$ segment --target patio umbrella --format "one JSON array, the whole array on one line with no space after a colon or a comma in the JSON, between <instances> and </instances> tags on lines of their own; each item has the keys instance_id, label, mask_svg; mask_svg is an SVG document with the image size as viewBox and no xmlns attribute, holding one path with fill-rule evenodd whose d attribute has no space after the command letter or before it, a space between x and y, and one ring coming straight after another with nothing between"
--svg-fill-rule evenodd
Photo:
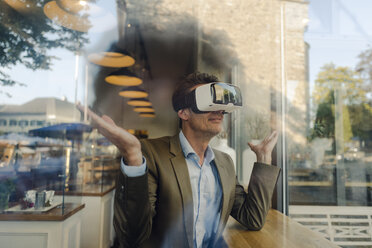
<instances>
[{"instance_id":1,"label":"patio umbrella","mask_svg":"<svg viewBox=\"0 0 372 248\"><path fill-rule=\"evenodd\" d=\"M82 138L82 134L85 132L90 132L92 131L92 127L88 125L81 123L63 123L55 125L40 128L31 130L28 132L30 136L46 137L53 138L72 140L81 140Z\"/></svg>"},{"instance_id":2,"label":"patio umbrella","mask_svg":"<svg viewBox=\"0 0 372 248\"><path fill-rule=\"evenodd\" d=\"M55 139L46 139L39 137L32 137L22 134L12 133L0 136L0 144L3 145L13 145L28 146L30 147L40 145L63 145L64 143L63 141Z\"/></svg>"}]
</instances>

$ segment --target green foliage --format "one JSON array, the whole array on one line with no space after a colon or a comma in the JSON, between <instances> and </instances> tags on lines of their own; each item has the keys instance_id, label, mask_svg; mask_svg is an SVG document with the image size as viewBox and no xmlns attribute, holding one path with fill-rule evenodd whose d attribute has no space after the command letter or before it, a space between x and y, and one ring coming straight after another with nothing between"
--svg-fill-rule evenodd
<instances>
[{"instance_id":1,"label":"green foliage","mask_svg":"<svg viewBox=\"0 0 372 248\"><path fill-rule=\"evenodd\" d=\"M56 58L48 53L49 50L55 48L63 48L72 51L78 51L87 40L84 33L71 30L55 24L48 18L44 15L43 7L47 0L37 0L29 2L31 6L27 12L18 12L10 6L4 1L0 1L0 64L1 68L6 68L10 69L18 64L22 64L27 68L34 70L42 69L47 70L51 69L52 63ZM9 77L9 75L2 69L0 69L0 86L11 86L16 84L23 85L28 82L17 82ZM1 93L6 94L6 92L0 92Z\"/></svg>"},{"instance_id":2,"label":"green foliage","mask_svg":"<svg viewBox=\"0 0 372 248\"><path fill-rule=\"evenodd\" d=\"M349 106L355 106L363 104L366 100L366 92L363 88L363 81L358 73L347 67L337 67L333 64L326 64L318 74L315 84L313 96L314 102L317 106L316 119L315 117L314 127L311 131L309 139L311 140L318 137L335 139L335 94L336 90L342 96L340 100L342 105L343 129L343 138L345 142L349 141L356 134L353 132L355 129L355 113L350 114ZM353 108L351 112L355 110Z\"/></svg>"},{"instance_id":3,"label":"green foliage","mask_svg":"<svg viewBox=\"0 0 372 248\"><path fill-rule=\"evenodd\" d=\"M310 136L310 140L312 140L317 137L322 138L334 138L335 127L334 104L334 95L333 91L330 91L322 103L319 104L317 110L316 117L313 130L311 132Z\"/></svg>"},{"instance_id":4,"label":"green foliage","mask_svg":"<svg viewBox=\"0 0 372 248\"><path fill-rule=\"evenodd\" d=\"M8 199L11 194L16 190L13 180L8 178L9 179L1 180L0 183L0 210L6 209L8 206Z\"/></svg>"},{"instance_id":5,"label":"green foliage","mask_svg":"<svg viewBox=\"0 0 372 248\"><path fill-rule=\"evenodd\" d=\"M359 61L356 67L356 71L358 71L361 75L363 79L371 84L372 84L372 49L370 46L369 48L362 52L358 55Z\"/></svg>"},{"instance_id":6,"label":"green foliage","mask_svg":"<svg viewBox=\"0 0 372 248\"><path fill-rule=\"evenodd\" d=\"M345 104L356 104L361 103L366 101L366 92L363 88L363 81L360 77L359 73L348 67L337 67L331 63L323 66L321 70L318 74L315 83L314 91L313 95L314 103L318 105L320 103L325 101L329 93L334 90L338 88L344 91L345 100Z\"/></svg>"},{"instance_id":7,"label":"green foliage","mask_svg":"<svg viewBox=\"0 0 372 248\"><path fill-rule=\"evenodd\" d=\"M372 140L372 104L370 103L361 103L363 104L353 105L349 106L349 110L351 123L352 127L352 131L354 135L361 138L361 140Z\"/></svg>"}]
</instances>

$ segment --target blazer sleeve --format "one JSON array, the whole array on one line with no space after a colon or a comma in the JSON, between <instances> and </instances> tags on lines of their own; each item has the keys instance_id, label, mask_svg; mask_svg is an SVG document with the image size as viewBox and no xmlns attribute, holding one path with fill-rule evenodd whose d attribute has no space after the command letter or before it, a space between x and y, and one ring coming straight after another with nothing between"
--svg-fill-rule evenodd
<instances>
[{"instance_id":1,"label":"blazer sleeve","mask_svg":"<svg viewBox=\"0 0 372 248\"><path fill-rule=\"evenodd\" d=\"M235 194L235 198L232 209L231 214L235 219L250 230L260 230L264 224L271 204L271 200L280 170L278 167L260 163L255 163L253 169L250 182L248 186L248 192L245 192L243 186L239 184L236 179Z\"/></svg>"},{"instance_id":2,"label":"blazer sleeve","mask_svg":"<svg viewBox=\"0 0 372 248\"><path fill-rule=\"evenodd\" d=\"M120 171L117 182L114 206L114 226L116 233L116 235L121 247L140 247L144 241L148 239L151 233L152 227L152 220L156 213L155 210L157 186L157 171L150 146L145 141L141 141L142 148L142 152L146 159L147 170L145 174L137 177L129 177Z\"/></svg>"}]
</instances>

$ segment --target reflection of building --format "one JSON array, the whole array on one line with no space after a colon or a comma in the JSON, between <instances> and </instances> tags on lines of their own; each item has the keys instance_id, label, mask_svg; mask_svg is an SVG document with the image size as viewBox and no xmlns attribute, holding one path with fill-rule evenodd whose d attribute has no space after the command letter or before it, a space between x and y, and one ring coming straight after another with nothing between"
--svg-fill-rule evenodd
<instances>
[{"instance_id":1,"label":"reflection of building","mask_svg":"<svg viewBox=\"0 0 372 248\"><path fill-rule=\"evenodd\" d=\"M288 138L287 143L288 147L291 151L297 148L297 150L305 147L307 143L306 135L307 137L309 123L308 116L309 89L308 80L308 45L304 41L304 34L308 21L308 3L304 1L285 1L284 10L284 24L285 30L284 34L285 50L285 63L284 61L286 83L284 89L286 97L286 120L287 130L286 130Z\"/></svg>"},{"instance_id":2,"label":"reflection of building","mask_svg":"<svg viewBox=\"0 0 372 248\"><path fill-rule=\"evenodd\" d=\"M27 132L28 130L59 123L66 122L74 122L80 120L80 114L73 104L65 100L61 100L56 98L37 98L21 105L2 105L0 109L0 132L4 133L13 132Z\"/></svg>"}]
</instances>

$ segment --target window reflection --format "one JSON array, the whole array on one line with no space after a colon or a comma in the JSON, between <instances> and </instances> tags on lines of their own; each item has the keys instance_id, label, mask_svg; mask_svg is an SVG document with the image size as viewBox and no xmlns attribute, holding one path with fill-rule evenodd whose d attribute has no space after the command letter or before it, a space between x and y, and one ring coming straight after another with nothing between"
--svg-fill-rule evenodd
<instances>
[{"instance_id":1,"label":"window reflection","mask_svg":"<svg viewBox=\"0 0 372 248\"><path fill-rule=\"evenodd\" d=\"M0 2L0 51L0 81L2 88L0 92L0 141L1 152L0 175L15 182L15 189L11 187L10 203L17 204L27 190L42 189L76 193L82 185L111 185L118 166L115 148L94 131L83 128L87 117L77 111L74 105L77 101L111 117L122 127L130 129L139 137L155 137L174 134L177 130L177 118L170 106L170 97L178 77L196 70L216 74L221 80L240 86L244 100L242 110L225 118L226 133L217 138L230 146L238 178L245 185L249 184L251 167L256 158L247 146L247 141L258 142L274 129L282 131L283 140L278 144L276 164L288 170L288 178L284 178L284 188L288 183L289 214L300 215L312 208L301 210L300 206L333 206L329 212L345 206L371 206L372 101L371 86L372 79L370 38L371 4L364 1L327 0L293 1L269 1L258 4L255 0L239 1L223 1L218 4L204 0L196 2L140 1L5 0ZM129 92L127 86L138 86L137 91L147 96L145 105L151 107L151 112L138 114L127 99L119 96L119 92ZM222 87L219 101L227 101L230 96L223 93Z\"/></svg>"},{"instance_id":2,"label":"window reflection","mask_svg":"<svg viewBox=\"0 0 372 248\"><path fill-rule=\"evenodd\" d=\"M371 17L364 14L366 6L360 1L351 2L347 1L314 1L309 2L309 18L308 27L304 35L304 40L308 45L308 85L306 119L301 119L293 108L296 100L287 94L287 100L289 108L287 134L290 139L296 134L295 124L306 126L306 139L301 146L294 146L288 140L288 152L287 156L288 168L289 214L300 222L321 233L335 243L346 247L353 246L353 242L368 246L372 245L372 237L368 235L364 236L359 234L355 230L364 225L363 220L354 220L359 213L361 219L372 204L370 188L371 184L371 159L372 101L370 91L370 64L371 60L368 33ZM336 213L347 219L344 223L338 223ZM319 223L315 223L314 216L319 216ZM346 226L348 231L340 233ZM320 227L326 223L328 228ZM330 206L324 208L315 206ZM352 212L350 206L354 206Z\"/></svg>"}]
</instances>

